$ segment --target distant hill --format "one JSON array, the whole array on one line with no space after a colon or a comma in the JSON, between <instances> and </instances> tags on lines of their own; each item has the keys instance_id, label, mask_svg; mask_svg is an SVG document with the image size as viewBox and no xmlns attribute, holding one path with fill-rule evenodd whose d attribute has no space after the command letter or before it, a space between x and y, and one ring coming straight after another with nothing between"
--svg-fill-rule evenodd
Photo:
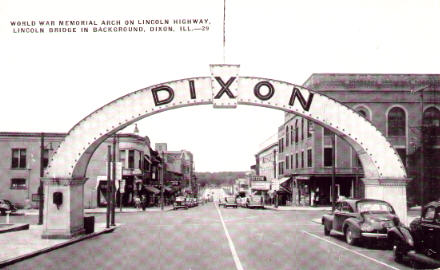
<instances>
[{"instance_id":1,"label":"distant hill","mask_svg":"<svg viewBox=\"0 0 440 270\"><path fill-rule=\"evenodd\" d=\"M197 181L202 187L207 185L211 185L220 186L223 184L227 184L229 185L234 183L236 178L244 178L248 172L246 171L227 171L225 172L195 172L196 178L197 176Z\"/></svg>"}]
</instances>

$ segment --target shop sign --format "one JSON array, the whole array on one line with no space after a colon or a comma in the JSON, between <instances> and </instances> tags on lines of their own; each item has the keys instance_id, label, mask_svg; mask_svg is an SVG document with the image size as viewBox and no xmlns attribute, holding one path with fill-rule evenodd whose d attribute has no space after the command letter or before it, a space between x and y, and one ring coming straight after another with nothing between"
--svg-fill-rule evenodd
<instances>
[{"instance_id":1,"label":"shop sign","mask_svg":"<svg viewBox=\"0 0 440 270\"><path fill-rule=\"evenodd\" d=\"M264 181L252 181L251 186L252 189L255 190L269 190L270 188L270 182Z\"/></svg>"}]
</instances>

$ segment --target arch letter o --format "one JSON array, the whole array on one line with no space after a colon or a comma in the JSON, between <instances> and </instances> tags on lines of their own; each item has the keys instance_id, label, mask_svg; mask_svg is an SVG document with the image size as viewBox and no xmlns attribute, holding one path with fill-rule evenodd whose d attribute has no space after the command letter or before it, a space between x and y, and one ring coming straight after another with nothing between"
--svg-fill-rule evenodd
<instances>
[{"instance_id":1,"label":"arch letter o","mask_svg":"<svg viewBox=\"0 0 440 270\"><path fill-rule=\"evenodd\" d=\"M273 96L275 91L274 88L274 87L270 82L266 81L262 81L262 82L257 83L254 88L254 93L257 98L264 101L269 100ZM268 89L270 91L266 94L265 95L261 94L260 90L262 86L266 86Z\"/></svg>"}]
</instances>

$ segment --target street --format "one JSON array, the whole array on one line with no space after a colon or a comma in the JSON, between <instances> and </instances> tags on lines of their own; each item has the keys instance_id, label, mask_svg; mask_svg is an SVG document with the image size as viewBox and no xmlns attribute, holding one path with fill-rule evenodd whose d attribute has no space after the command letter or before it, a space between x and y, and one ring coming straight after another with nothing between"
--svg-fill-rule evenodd
<instances>
[{"instance_id":1,"label":"street","mask_svg":"<svg viewBox=\"0 0 440 270\"><path fill-rule=\"evenodd\" d=\"M324 211L281 211L238 208L219 208L212 203L185 210L158 212L142 212L117 214L116 222L123 225L112 233L106 234L28 259L10 266L6 269L183 269L340 269L411 269L411 268L394 262L391 250L376 248L353 247L346 244L342 239L332 236L324 236L322 225L313 222L312 220L321 217ZM105 222L105 214L95 215L97 222ZM31 217L12 217L24 221Z\"/></svg>"}]
</instances>

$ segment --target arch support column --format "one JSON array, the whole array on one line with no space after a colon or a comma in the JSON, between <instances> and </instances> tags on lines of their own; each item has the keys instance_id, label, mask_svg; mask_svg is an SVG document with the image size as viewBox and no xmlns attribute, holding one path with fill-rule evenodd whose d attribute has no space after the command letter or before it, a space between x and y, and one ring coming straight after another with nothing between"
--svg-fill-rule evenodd
<instances>
[{"instance_id":1,"label":"arch support column","mask_svg":"<svg viewBox=\"0 0 440 270\"><path fill-rule=\"evenodd\" d=\"M377 199L386 201L392 205L396 212L399 218L403 223L407 224L407 204L406 187L410 179L406 178L380 179L363 178L362 180L365 185L365 198L372 199Z\"/></svg>"},{"instance_id":2,"label":"arch support column","mask_svg":"<svg viewBox=\"0 0 440 270\"><path fill-rule=\"evenodd\" d=\"M44 211L43 230L42 239L69 239L77 235L84 233L84 207L83 203L84 189L84 185L88 178L42 178L44 185Z\"/></svg>"}]
</instances>

